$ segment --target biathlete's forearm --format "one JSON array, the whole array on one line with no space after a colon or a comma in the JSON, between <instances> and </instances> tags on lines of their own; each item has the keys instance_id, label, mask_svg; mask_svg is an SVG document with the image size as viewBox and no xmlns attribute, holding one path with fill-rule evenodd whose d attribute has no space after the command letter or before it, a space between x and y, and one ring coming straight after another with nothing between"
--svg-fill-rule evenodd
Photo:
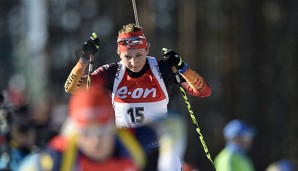
<instances>
[{"instance_id":1,"label":"biathlete's forearm","mask_svg":"<svg viewBox=\"0 0 298 171\"><path fill-rule=\"evenodd\" d=\"M194 96L203 97L207 97L211 95L211 89L207 82L198 74L194 71L188 68L182 75L181 73L182 77L187 81L184 83L182 83L182 87L190 94Z\"/></svg>"},{"instance_id":2,"label":"biathlete's forearm","mask_svg":"<svg viewBox=\"0 0 298 171\"><path fill-rule=\"evenodd\" d=\"M79 89L81 87L82 81L83 80L82 77L84 76L86 68L88 65L89 64L85 63L81 60L79 60L72 70L67 79L64 86L66 92L69 93L76 93Z\"/></svg>"}]
</instances>

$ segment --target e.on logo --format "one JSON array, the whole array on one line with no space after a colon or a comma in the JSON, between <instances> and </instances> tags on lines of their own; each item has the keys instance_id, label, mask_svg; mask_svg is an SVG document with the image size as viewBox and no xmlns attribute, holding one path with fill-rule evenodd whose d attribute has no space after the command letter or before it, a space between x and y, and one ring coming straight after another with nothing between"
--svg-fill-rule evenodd
<instances>
[{"instance_id":1,"label":"e.on logo","mask_svg":"<svg viewBox=\"0 0 298 171\"><path fill-rule=\"evenodd\" d=\"M143 89L144 88L137 88L131 91L128 91L128 90L127 86L122 86L124 87L119 88L116 93L119 98L122 99L127 98L127 96L131 96L130 97L135 99L140 98L147 98L148 96L155 97L156 97L156 88L149 88L151 89L147 88Z\"/></svg>"}]
</instances>

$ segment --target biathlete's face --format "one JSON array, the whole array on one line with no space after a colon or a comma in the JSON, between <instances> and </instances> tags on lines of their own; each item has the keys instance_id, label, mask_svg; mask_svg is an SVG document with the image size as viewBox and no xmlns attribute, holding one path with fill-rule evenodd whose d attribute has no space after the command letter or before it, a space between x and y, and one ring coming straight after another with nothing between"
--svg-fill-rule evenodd
<instances>
[{"instance_id":1,"label":"biathlete's face","mask_svg":"<svg viewBox=\"0 0 298 171\"><path fill-rule=\"evenodd\" d=\"M149 52L148 48L143 48L139 49L135 49L131 50L123 51L122 52L118 51L120 58L123 62L127 68L133 72L137 72L141 71L141 70L144 66L146 62L147 53Z\"/></svg>"},{"instance_id":2,"label":"biathlete's face","mask_svg":"<svg viewBox=\"0 0 298 171\"><path fill-rule=\"evenodd\" d=\"M107 159L111 156L114 151L115 145L115 127L114 123L104 127L93 127L82 129L79 133L81 134L79 134L77 142L80 149L83 153L91 159L94 160L99 161L103 161Z\"/></svg>"}]
</instances>

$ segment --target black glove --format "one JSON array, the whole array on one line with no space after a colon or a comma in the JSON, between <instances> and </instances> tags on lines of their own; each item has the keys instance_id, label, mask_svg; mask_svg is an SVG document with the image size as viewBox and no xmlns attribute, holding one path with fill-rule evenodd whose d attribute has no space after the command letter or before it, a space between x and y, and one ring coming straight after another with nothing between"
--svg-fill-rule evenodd
<instances>
[{"instance_id":1,"label":"black glove","mask_svg":"<svg viewBox=\"0 0 298 171\"><path fill-rule=\"evenodd\" d=\"M183 60L182 59L179 54L172 50L171 49L163 48L162 51L163 55L165 59L166 63L172 67L173 66L174 66L179 70L183 68L184 64Z\"/></svg>"},{"instance_id":2,"label":"black glove","mask_svg":"<svg viewBox=\"0 0 298 171\"><path fill-rule=\"evenodd\" d=\"M82 57L87 60L89 60L90 56L90 54L96 55L94 54L97 52L100 45L100 42L95 33L92 33L92 35L88 41L84 43L83 47L82 48Z\"/></svg>"}]
</instances>

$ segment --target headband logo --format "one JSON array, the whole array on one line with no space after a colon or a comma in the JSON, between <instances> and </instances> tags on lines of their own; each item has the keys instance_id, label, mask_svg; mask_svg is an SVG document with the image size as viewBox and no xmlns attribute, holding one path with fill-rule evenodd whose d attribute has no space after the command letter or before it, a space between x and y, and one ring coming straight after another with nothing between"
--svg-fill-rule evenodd
<instances>
[{"instance_id":1,"label":"headband logo","mask_svg":"<svg viewBox=\"0 0 298 171\"><path fill-rule=\"evenodd\" d=\"M119 36L117 40L118 48L119 51L125 51L135 49L147 48L147 43L146 38L143 33L142 31L137 31L139 32L123 33L119 34Z\"/></svg>"}]
</instances>

